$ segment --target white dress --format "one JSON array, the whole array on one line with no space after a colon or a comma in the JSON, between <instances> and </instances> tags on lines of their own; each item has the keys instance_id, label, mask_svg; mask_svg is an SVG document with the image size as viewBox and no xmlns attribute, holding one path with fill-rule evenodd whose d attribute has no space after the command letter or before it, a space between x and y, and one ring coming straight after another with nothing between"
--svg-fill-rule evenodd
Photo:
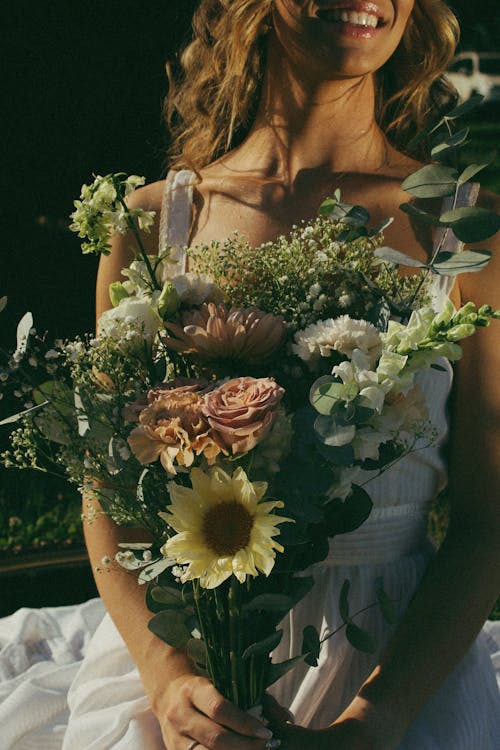
<instances>
[{"instance_id":1,"label":"white dress","mask_svg":"<svg viewBox=\"0 0 500 750\"><path fill-rule=\"evenodd\" d=\"M350 612L355 612L375 601L375 580L382 576L385 589L403 613L415 591L434 550L425 535L429 505L446 482L446 469L437 446L410 455L366 486L375 505L367 522L357 531L334 538L327 559L314 567L315 587L283 623L284 636L275 657L280 661L300 653L303 627L312 623L321 633L330 632L341 625L338 605L339 591L345 579L350 579ZM106 613L102 618L68 689L68 713L59 719L58 732L37 734L36 743L28 731L17 742L0 744L4 750L50 750L164 750L157 722L150 709L138 674L121 637ZM433 696L408 731L398 750L498 750L500 746L500 694L490 653L495 652L498 660L498 625L489 623L461 662ZM342 630L322 647L318 668L302 666L289 673L272 689L277 699L293 711L298 724L321 728L331 723L348 704L378 661L378 654L368 655L351 648ZM190 229L193 173L185 170L168 174L160 228L161 241L177 247L179 273L185 266L183 249ZM448 366L445 372L430 370L420 379L427 396L431 418L443 442L447 433L446 404L452 381L452 370ZM355 620L375 636L380 650L389 639L393 628L383 620L377 607L370 608ZM439 279L434 291L437 304L449 294L448 280ZM0 704L0 728L4 720L12 722L12 714L4 715ZM464 201L473 203L475 194L464 192ZM460 581L450 581L450 585L460 586Z\"/></svg>"}]
</instances>

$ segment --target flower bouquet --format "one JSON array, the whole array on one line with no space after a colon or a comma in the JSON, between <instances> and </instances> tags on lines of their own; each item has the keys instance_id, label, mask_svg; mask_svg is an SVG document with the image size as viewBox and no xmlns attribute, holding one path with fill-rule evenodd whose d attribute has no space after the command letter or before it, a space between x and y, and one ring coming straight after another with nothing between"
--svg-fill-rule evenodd
<instances>
[{"instance_id":1,"label":"flower bouquet","mask_svg":"<svg viewBox=\"0 0 500 750\"><path fill-rule=\"evenodd\" d=\"M435 438L418 381L423 370L444 367L461 356L459 341L500 315L487 305L466 304L457 312L448 301L440 311L432 308L432 278L437 275L482 269L490 257L486 251L467 251L454 258L439 249L425 265L383 246L384 225L368 230L369 215L362 207L343 204L339 192L321 206L317 220L294 228L290 235L254 249L241 237L189 250L190 272L178 274L168 247L155 257L146 254L138 229L148 230L154 220L151 212L127 208L125 197L144 180L115 174L96 178L75 204L72 227L84 239L83 252L109 253L109 238L115 231L132 231L138 244L135 259L110 288L111 309L100 316L97 335L49 345L33 328L29 313L19 324L17 350L7 357L0 378L4 386L25 396L25 410L2 421L12 426L10 450L3 455L5 465L49 470L59 467L87 497L86 523L102 511L119 524L147 529L149 541L123 544L120 551L103 560L102 567L118 566L137 576L153 615L148 627L161 639L187 652L199 670L208 675L220 692L245 710L261 704L265 689L301 661L316 666L322 642L334 634L305 627L301 653L275 664L270 656L283 637L278 623L314 586L313 565L326 557L336 535L356 530L370 515L369 481L412 451L420 449ZM405 187L416 196L443 195L443 169L447 176L446 194L455 195L466 176L434 164L409 178ZM499 221L479 215L451 212L435 219L446 232L452 230L470 241L496 232ZM347 638L357 649L374 650L372 636L359 628L349 611L347 581L339 603ZM377 592L378 605L390 620L395 614L381 583ZM421 267L408 278L398 274L403 263ZM45 361L46 368L34 368L33 362Z\"/></svg>"}]
</instances>

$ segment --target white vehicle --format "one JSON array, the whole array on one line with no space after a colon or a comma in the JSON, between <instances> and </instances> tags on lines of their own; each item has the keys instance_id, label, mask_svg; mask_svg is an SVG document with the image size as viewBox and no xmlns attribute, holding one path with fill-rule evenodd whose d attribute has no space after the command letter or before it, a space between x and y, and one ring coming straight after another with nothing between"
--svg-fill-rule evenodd
<instances>
[{"instance_id":1,"label":"white vehicle","mask_svg":"<svg viewBox=\"0 0 500 750\"><path fill-rule=\"evenodd\" d=\"M486 101L500 101L500 53L471 52L458 53L448 69L447 77L457 90L461 100L466 100L473 94L478 93L484 96Z\"/></svg>"}]
</instances>

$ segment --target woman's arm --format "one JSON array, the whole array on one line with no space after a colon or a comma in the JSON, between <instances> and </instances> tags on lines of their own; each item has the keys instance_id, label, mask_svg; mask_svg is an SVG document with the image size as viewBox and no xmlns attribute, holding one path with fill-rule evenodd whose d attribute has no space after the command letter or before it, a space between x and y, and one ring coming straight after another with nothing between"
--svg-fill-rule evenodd
<instances>
[{"instance_id":1,"label":"woman's arm","mask_svg":"<svg viewBox=\"0 0 500 750\"><path fill-rule=\"evenodd\" d=\"M429 568L409 608L377 667L359 691L358 695L330 729L317 733L290 727L284 729L287 739L283 750L297 750L314 741L318 750L392 750L399 745L408 727L431 696L466 653L493 607L500 588L500 323L493 320L489 328L481 329L463 343L464 354L456 369L450 452L450 468L451 524L445 540ZM500 310L500 240L496 239L480 245L494 251L488 270L459 277L459 292L462 302L475 301L478 305L487 303ZM489 208L499 209L499 201Z\"/></svg>"},{"instance_id":2,"label":"woman's arm","mask_svg":"<svg viewBox=\"0 0 500 750\"><path fill-rule=\"evenodd\" d=\"M265 743L255 737L268 738L270 734L261 723L239 710L228 701L224 700L207 679L198 675L192 663L182 651L170 647L148 631L147 624L152 615L146 607L144 588L137 584L136 577L122 570L109 569L96 573L96 582L100 593L138 668L153 709L161 724L165 743L169 750L185 750L193 739L200 741L200 748L220 748L224 750L261 750ZM105 515L99 514L92 522L84 524L87 546L93 569L103 568L101 561L105 557L114 558L119 542L136 541L146 538L144 530L123 528L116 525ZM132 259L133 236L129 234L114 236L110 256L101 258L96 289L97 317L110 306L108 291L110 282L121 280L121 271ZM147 252L155 255L158 245L158 222L164 183L154 183L132 193L128 200L128 205L158 212L154 232L142 236ZM98 499L84 497L84 514L88 515L89 503L99 510Z\"/></svg>"}]
</instances>

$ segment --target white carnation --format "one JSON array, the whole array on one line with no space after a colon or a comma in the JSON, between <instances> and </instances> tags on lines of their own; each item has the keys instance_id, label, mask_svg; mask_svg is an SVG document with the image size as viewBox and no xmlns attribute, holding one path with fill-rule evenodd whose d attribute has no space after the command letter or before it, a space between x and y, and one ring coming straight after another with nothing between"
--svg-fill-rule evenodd
<instances>
[{"instance_id":1,"label":"white carnation","mask_svg":"<svg viewBox=\"0 0 500 750\"><path fill-rule=\"evenodd\" d=\"M333 319L329 319L312 324L302 331L296 332L293 348L294 352L304 361L313 365L322 357L330 357L333 350L351 358L354 350L359 350L368 356L371 365L375 364L381 352L381 339L379 331L369 321L353 319L346 315Z\"/></svg>"}]
</instances>

